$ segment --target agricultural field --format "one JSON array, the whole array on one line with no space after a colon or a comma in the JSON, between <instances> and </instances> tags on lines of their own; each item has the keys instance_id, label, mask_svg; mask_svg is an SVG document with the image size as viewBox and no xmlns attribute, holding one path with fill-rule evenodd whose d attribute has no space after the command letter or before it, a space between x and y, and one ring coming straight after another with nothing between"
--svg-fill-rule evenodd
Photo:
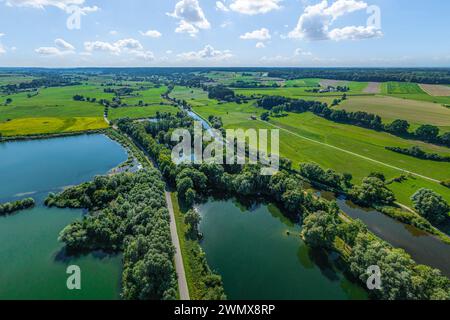
<instances>
[{"instance_id":1,"label":"agricultural field","mask_svg":"<svg viewBox=\"0 0 450 320\"><path fill-rule=\"evenodd\" d=\"M437 85L421 84L420 86L424 92L425 91L428 94L432 96L442 97L442 96L446 97L450 97L450 86L441 85Z\"/></svg>"},{"instance_id":2,"label":"agricultural field","mask_svg":"<svg viewBox=\"0 0 450 320\"><path fill-rule=\"evenodd\" d=\"M178 108L170 105L152 105L154 106L140 107L128 107L110 108L109 110L108 119L113 120L127 117L131 119L137 119L150 118L155 117L157 112L163 113L164 112L168 112L174 114L180 110Z\"/></svg>"},{"instance_id":3,"label":"agricultural field","mask_svg":"<svg viewBox=\"0 0 450 320\"><path fill-rule=\"evenodd\" d=\"M419 84L414 83L394 82L387 82L382 84L381 91L382 95L387 95L399 98L421 101L430 102L438 104L450 104L450 96L431 96L421 88Z\"/></svg>"},{"instance_id":4,"label":"agricultural field","mask_svg":"<svg viewBox=\"0 0 450 320\"><path fill-rule=\"evenodd\" d=\"M107 125L103 118L104 107L97 103L82 101L74 101L72 96L79 94L88 97L99 99L111 99L114 95L103 92L99 87L89 85L78 85L80 86L57 87L39 89L38 93L30 92L25 92L4 96L0 96L1 105L0 106L0 132L6 136L10 136L80 131L87 130L93 130L106 127ZM13 101L7 105L4 105L4 101L9 98Z\"/></svg>"},{"instance_id":5,"label":"agricultural field","mask_svg":"<svg viewBox=\"0 0 450 320\"><path fill-rule=\"evenodd\" d=\"M264 129L281 128L280 135L280 152L282 156L291 159L296 167L302 162L315 162L326 168L331 168L342 173L350 172L353 176L353 182L357 184L366 176L375 171L383 172L388 180L397 177L404 173L401 169L413 172L426 178L412 175L406 182L392 184L392 189L401 203L410 205L410 196L421 187L428 187L443 195L450 202L450 189L444 187L433 180L442 180L450 178L450 164L423 160L391 152L385 149L386 146L395 146L406 148L416 145L427 151L444 155L450 155L450 149L422 142L406 140L389 134L349 125L335 123L309 113L299 114L290 114L286 117L271 118L270 123L250 119L253 114L259 116L263 111L252 103L245 104L225 103L221 104L214 100L196 98L191 101L194 111L204 118L213 115L221 117L225 128L246 128Z\"/></svg>"},{"instance_id":6,"label":"agricultural field","mask_svg":"<svg viewBox=\"0 0 450 320\"><path fill-rule=\"evenodd\" d=\"M159 87L155 87L140 91L136 91L135 90L134 95L122 98L123 102L129 105L138 105L141 100L144 104L152 105L156 105L159 104L164 103L164 101L161 97L161 95L167 91L167 87L163 86Z\"/></svg>"},{"instance_id":7,"label":"agricultural field","mask_svg":"<svg viewBox=\"0 0 450 320\"><path fill-rule=\"evenodd\" d=\"M364 111L370 113L379 115L382 119L384 123L389 123L397 119L407 120L411 125L413 129L423 124L430 124L438 126L443 132L450 131L450 109L434 103L421 101L397 98L392 96L384 96L378 95L376 96L361 96L349 97L338 106L333 107L333 108L356 112L357 111Z\"/></svg>"}]
</instances>

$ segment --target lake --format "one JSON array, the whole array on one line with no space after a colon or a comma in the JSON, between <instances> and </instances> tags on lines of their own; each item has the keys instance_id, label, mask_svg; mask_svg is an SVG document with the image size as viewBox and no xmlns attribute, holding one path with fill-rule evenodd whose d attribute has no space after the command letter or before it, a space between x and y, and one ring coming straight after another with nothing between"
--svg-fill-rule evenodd
<instances>
[{"instance_id":1,"label":"lake","mask_svg":"<svg viewBox=\"0 0 450 320\"><path fill-rule=\"evenodd\" d=\"M43 202L49 192L58 192L69 186L77 185L90 180L95 176L104 174L127 159L127 152L117 143L102 135L81 135L72 137L0 143L0 202L12 201L26 197L33 197L37 203L36 208L19 212L13 215L0 218L0 299L118 299L120 295L120 287L122 267L121 256L108 256L99 252L79 257L67 257L64 253L63 244L56 241L60 231L71 222L82 218L83 211L44 207ZM78 265L81 269L81 291L69 291L66 286L67 275L66 270L68 265Z\"/></svg>"},{"instance_id":2,"label":"lake","mask_svg":"<svg viewBox=\"0 0 450 320\"><path fill-rule=\"evenodd\" d=\"M363 288L345 276L338 263L338 258L336 254L327 254L323 252L311 251L300 238L300 226L291 222L273 205L258 205L249 209L232 200L224 201L211 200L207 203L196 206L202 217L200 229L204 237L201 243L210 267L222 276L226 293L229 299L273 299L277 300L286 299L302 300L317 299L336 299L340 300L355 299L367 299L367 293Z\"/></svg>"}]
</instances>

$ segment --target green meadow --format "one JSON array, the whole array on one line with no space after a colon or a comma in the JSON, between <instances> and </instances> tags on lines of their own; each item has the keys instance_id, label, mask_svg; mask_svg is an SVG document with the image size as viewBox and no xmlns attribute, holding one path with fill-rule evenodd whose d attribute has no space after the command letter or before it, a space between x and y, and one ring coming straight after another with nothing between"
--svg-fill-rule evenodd
<instances>
[{"instance_id":1,"label":"green meadow","mask_svg":"<svg viewBox=\"0 0 450 320\"><path fill-rule=\"evenodd\" d=\"M439 104L450 104L450 97L438 97L432 96L423 91L418 84L414 83L394 82L387 82L382 84L381 89L381 94L391 96L398 98L414 100L419 101L429 102Z\"/></svg>"},{"instance_id":2,"label":"green meadow","mask_svg":"<svg viewBox=\"0 0 450 320\"><path fill-rule=\"evenodd\" d=\"M134 107L128 107L110 108L109 110L108 119L113 120L127 117L131 119L136 119L151 118L156 116L157 112L167 112L175 114L180 110L178 108L170 105L152 105L154 106Z\"/></svg>"},{"instance_id":3,"label":"green meadow","mask_svg":"<svg viewBox=\"0 0 450 320\"><path fill-rule=\"evenodd\" d=\"M194 111L204 118L212 115L221 116L225 128L260 129L274 129L273 125L280 128L280 150L281 156L291 159L296 167L302 162L315 162L326 168L331 168L339 172L353 174L353 183L359 183L373 171L383 172L389 180L398 177L406 172L398 169L407 170L433 179L440 180L450 179L450 164L423 160L403 155L386 150L385 146L395 146L406 148L417 145L427 151L450 156L450 149L417 141L406 140L389 134L349 125L334 123L310 113L298 114L290 113L285 117L271 118L270 124L257 120L252 120L251 116L258 116L265 110L255 107L253 101L247 104L221 103L203 96L196 90L184 90L180 88L174 91L175 95L190 102ZM415 191L422 187L430 188L443 195L450 202L450 189L446 188L435 182L409 174L408 180L402 183L395 183L390 186L401 203L411 205L410 198ZM188 99L191 91L196 98Z\"/></svg>"}]
</instances>

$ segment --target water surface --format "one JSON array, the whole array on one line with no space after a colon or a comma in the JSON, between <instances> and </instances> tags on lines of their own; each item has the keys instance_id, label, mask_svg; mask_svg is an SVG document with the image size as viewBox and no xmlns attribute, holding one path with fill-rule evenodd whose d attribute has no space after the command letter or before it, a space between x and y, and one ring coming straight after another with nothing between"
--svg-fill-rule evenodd
<instances>
[{"instance_id":1,"label":"water surface","mask_svg":"<svg viewBox=\"0 0 450 320\"><path fill-rule=\"evenodd\" d=\"M37 200L37 206L30 210L21 211L14 215L0 218L0 299L118 299L120 294L121 257L95 253L79 257L68 257L64 254L63 245L57 241L58 234L66 226L77 219L81 219L83 212L78 210L47 208L42 203L49 192L57 192L68 186L75 185L91 180L95 175L103 174L127 159L127 153L120 145L103 135L83 135L73 137L1 143L0 148L0 202L10 201L30 196ZM66 286L67 275L66 268L70 265L78 265L81 269L81 291L69 291Z\"/></svg>"}]
</instances>

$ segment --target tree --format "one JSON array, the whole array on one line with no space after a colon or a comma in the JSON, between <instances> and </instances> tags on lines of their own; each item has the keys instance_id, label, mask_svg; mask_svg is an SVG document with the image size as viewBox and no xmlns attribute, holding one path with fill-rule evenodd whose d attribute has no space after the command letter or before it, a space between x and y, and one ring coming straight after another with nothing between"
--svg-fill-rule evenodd
<instances>
[{"instance_id":1,"label":"tree","mask_svg":"<svg viewBox=\"0 0 450 320\"><path fill-rule=\"evenodd\" d=\"M198 228L201 221L201 217L199 213L195 210L190 209L185 215L184 219L185 223L189 225L190 229L189 231L190 235L194 238L198 238L199 233Z\"/></svg>"},{"instance_id":2,"label":"tree","mask_svg":"<svg viewBox=\"0 0 450 320\"><path fill-rule=\"evenodd\" d=\"M447 217L450 210L449 204L444 200L442 196L429 189L422 188L415 193L411 198L414 204L415 208L420 214L431 222L437 224L444 222Z\"/></svg>"},{"instance_id":3,"label":"tree","mask_svg":"<svg viewBox=\"0 0 450 320\"><path fill-rule=\"evenodd\" d=\"M399 135L406 135L410 132L408 131L410 126L410 125L406 120L402 120L399 119L395 120L390 124L386 126L386 130L389 132Z\"/></svg>"},{"instance_id":4,"label":"tree","mask_svg":"<svg viewBox=\"0 0 450 320\"><path fill-rule=\"evenodd\" d=\"M385 183L377 177L369 177L364 179L361 186L355 186L349 193L350 198L355 202L362 205L366 206L370 206L378 204L390 204L395 201L395 197L392 191L386 188Z\"/></svg>"},{"instance_id":5,"label":"tree","mask_svg":"<svg viewBox=\"0 0 450 320\"><path fill-rule=\"evenodd\" d=\"M261 114L261 120L263 121L267 121L271 118L268 117L270 116L269 112L265 112Z\"/></svg>"},{"instance_id":6,"label":"tree","mask_svg":"<svg viewBox=\"0 0 450 320\"><path fill-rule=\"evenodd\" d=\"M419 138L428 141L436 141L439 134L439 128L435 126L431 125L422 125L415 131L415 135Z\"/></svg>"},{"instance_id":7,"label":"tree","mask_svg":"<svg viewBox=\"0 0 450 320\"><path fill-rule=\"evenodd\" d=\"M304 221L303 225L302 236L307 244L312 247L321 248L330 248L332 247L337 234L337 230L336 217L332 214L320 211L309 215Z\"/></svg>"},{"instance_id":8,"label":"tree","mask_svg":"<svg viewBox=\"0 0 450 320\"><path fill-rule=\"evenodd\" d=\"M7 98L5 104L7 105L11 104L13 100L11 98Z\"/></svg>"}]
</instances>

